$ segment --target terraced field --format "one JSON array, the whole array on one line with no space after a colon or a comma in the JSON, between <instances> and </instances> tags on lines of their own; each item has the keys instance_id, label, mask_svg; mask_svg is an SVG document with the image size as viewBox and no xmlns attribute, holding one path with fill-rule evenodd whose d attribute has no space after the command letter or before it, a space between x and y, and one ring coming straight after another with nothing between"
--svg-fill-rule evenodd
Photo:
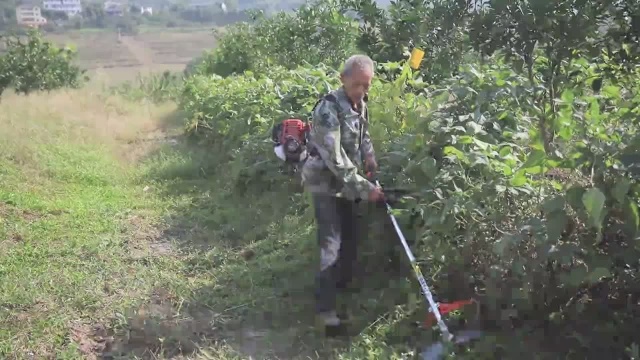
<instances>
[{"instance_id":1,"label":"terraced field","mask_svg":"<svg viewBox=\"0 0 640 360\"><path fill-rule=\"evenodd\" d=\"M118 34L109 32L71 32L63 34L51 34L47 35L48 39L59 45L72 45L76 47L78 51L78 62L83 68L90 69L124 67L137 67L143 64L138 60L121 41L118 41Z\"/></svg>"},{"instance_id":2,"label":"terraced field","mask_svg":"<svg viewBox=\"0 0 640 360\"><path fill-rule=\"evenodd\" d=\"M215 44L215 39L210 29L202 29L187 31L181 30L171 31L163 30L145 31L135 36L124 36L118 37L117 33L109 32L90 32L80 31L61 34L48 34L47 38L59 45L74 45L78 51L78 64L90 72L117 81L121 78L130 78L141 72L158 72L166 70L181 70L193 58L197 56L205 50L213 48Z\"/></svg>"},{"instance_id":3,"label":"terraced field","mask_svg":"<svg viewBox=\"0 0 640 360\"><path fill-rule=\"evenodd\" d=\"M201 53L203 49L211 49L214 45L214 36L209 31L196 33L190 32L183 32L165 33L161 35L154 33L141 33L133 38L138 42L144 44L150 51L155 64L159 62L166 64L185 64L193 58Z\"/></svg>"}]
</instances>

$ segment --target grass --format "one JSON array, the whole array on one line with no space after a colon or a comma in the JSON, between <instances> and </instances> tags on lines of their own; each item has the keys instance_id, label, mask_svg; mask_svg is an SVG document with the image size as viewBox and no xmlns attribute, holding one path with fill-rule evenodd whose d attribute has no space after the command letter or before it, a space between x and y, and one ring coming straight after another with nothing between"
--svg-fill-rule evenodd
<instances>
[{"instance_id":1,"label":"grass","mask_svg":"<svg viewBox=\"0 0 640 360\"><path fill-rule=\"evenodd\" d=\"M381 276L385 244L395 243L387 238L369 239L360 249L370 260L360 267L362 291L350 301L360 336L353 342L330 342L320 339L313 326L313 276L317 263L312 214L307 206L282 219L290 204L277 194L235 191L224 176L230 171L215 164L214 149L203 148L181 137L181 117L172 104L158 105L135 103L116 96L105 96L97 86L77 91L65 91L21 97L8 94L0 105L0 265L0 357L8 359L93 359L104 357L118 359L229 359L250 357L264 359L384 359L400 358L400 353L387 347L384 343L406 343L408 352L432 333L406 324L424 315L421 299L409 294L420 294L407 272L394 277Z\"/></svg>"},{"instance_id":2,"label":"grass","mask_svg":"<svg viewBox=\"0 0 640 360\"><path fill-rule=\"evenodd\" d=\"M232 358L234 352L218 342L238 332L243 337L233 345L253 351L246 342L254 342L259 330L220 326L236 311L242 311L257 294L248 287L254 282L272 285L267 273L258 274L262 279L244 275L251 269L233 246L222 241L216 243L216 232L207 225L217 223L216 214L192 206L203 195L192 188L205 182L179 177L199 173L185 147L170 142L176 116L172 105L156 106L131 103L121 98L104 96L97 89L25 96L7 95L0 106L0 126L5 130L0 135L0 272L0 356L9 359L47 358L56 359L96 358L102 355L145 358L183 356ZM269 269L275 262L260 268ZM280 272L288 272L280 264Z\"/></svg>"},{"instance_id":3,"label":"grass","mask_svg":"<svg viewBox=\"0 0 640 360\"><path fill-rule=\"evenodd\" d=\"M0 352L4 358L26 358L30 352L41 358L76 358L78 347L87 347L86 332L93 326L111 327L114 317L149 297L155 287L171 287L175 279L175 262L158 260L158 266L148 267L146 258L154 256L141 245L156 233L152 229L160 213L152 211L158 203L151 197L145 196L141 185L135 184L136 169L131 165L145 150L121 145L156 127L150 119L166 114L169 108L145 108L116 99L78 92L22 97L8 96L1 105L0 125L4 130L0 136L0 206L1 272L3 280L0 285ZM149 216L139 216L149 211Z\"/></svg>"}]
</instances>

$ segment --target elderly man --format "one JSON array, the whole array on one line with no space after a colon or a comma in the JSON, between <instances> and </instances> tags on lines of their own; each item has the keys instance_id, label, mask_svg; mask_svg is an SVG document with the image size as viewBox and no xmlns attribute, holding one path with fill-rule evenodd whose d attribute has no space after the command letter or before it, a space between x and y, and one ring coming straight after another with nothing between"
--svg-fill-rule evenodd
<instances>
[{"instance_id":1,"label":"elderly man","mask_svg":"<svg viewBox=\"0 0 640 360\"><path fill-rule=\"evenodd\" d=\"M382 190L365 177L358 174L358 169L364 167L367 174L375 174L377 166L373 147L368 130L367 94L374 75L374 63L367 55L354 55L345 62L341 76L342 87L326 95L314 108L312 118L313 127L310 133L311 155L302 168L302 176L305 187L312 195L317 226L317 235L320 248L320 270L316 279L316 310L328 336L342 333L344 317L336 311L336 298L337 292L346 288L352 277L352 266L356 259L357 222L357 209L356 204L359 200L380 201L384 199Z\"/></svg>"}]
</instances>

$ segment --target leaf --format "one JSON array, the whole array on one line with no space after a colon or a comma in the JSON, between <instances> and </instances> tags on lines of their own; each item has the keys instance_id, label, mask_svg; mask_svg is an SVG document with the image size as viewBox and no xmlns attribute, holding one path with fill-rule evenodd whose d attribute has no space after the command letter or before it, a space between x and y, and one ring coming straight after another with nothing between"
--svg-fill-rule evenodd
<instances>
[{"instance_id":1,"label":"leaf","mask_svg":"<svg viewBox=\"0 0 640 360\"><path fill-rule=\"evenodd\" d=\"M615 199L621 204L624 204L626 199L627 194L630 188L631 184L630 180L627 178L619 178L612 190L612 194Z\"/></svg>"},{"instance_id":2,"label":"leaf","mask_svg":"<svg viewBox=\"0 0 640 360\"><path fill-rule=\"evenodd\" d=\"M577 287L581 285L586 277L588 273L587 274L587 270L584 266L580 266L572 269L567 273L560 276L561 281L565 284L573 287Z\"/></svg>"},{"instance_id":3,"label":"leaf","mask_svg":"<svg viewBox=\"0 0 640 360\"><path fill-rule=\"evenodd\" d=\"M574 211L579 211L583 209L582 199L585 192L585 188L578 186L574 186L566 191L565 195L567 203L572 207Z\"/></svg>"},{"instance_id":4,"label":"leaf","mask_svg":"<svg viewBox=\"0 0 640 360\"><path fill-rule=\"evenodd\" d=\"M438 171L437 164L435 159L431 157L425 157L420 163L420 169L424 175L431 179L435 177L436 176Z\"/></svg>"},{"instance_id":5,"label":"leaf","mask_svg":"<svg viewBox=\"0 0 640 360\"><path fill-rule=\"evenodd\" d=\"M511 154L512 152L512 150L510 146L505 146L500 149L499 154L501 157L505 157Z\"/></svg>"},{"instance_id":6,"label":"leaf","mask_svg":"<svg viewBox=\"0 0 640 360\"><path fill-rule=\"evenodd\" d=\"M550 213L555 212L559 210L563 210L565 205L565 201L563 196L556 196L548 200L543 203L542 208L545 213Z\"/></svg>"},{"instance_id":7,"label":"leaf","mask_svg":"<svg viewBox=\"0 0 640 360\"><path fill-rule=\"evenodd\" d=\"M592 226L599 230L601 229L604 218L605 212L605 206L606 198L602 191L597 188L591 188L585 192L585 193L582 197L582 202L589 216L590 221Z\"/></svg>"},{"instance_id":8,"label":"leaf","mask_svg":"<svg viewBox=\"0 0 640 360\"><path fill-rule=\"evenodd\" d=\"M447 146L443 148L443 151L444 155L453 155L460 160L464 162L467 162L467 158L463 152L452 146Z\"/></svg>"},{"instance_id":9,"label":"leaf","mask_svg":"<svg viewBox=\"0 0 640 360\"><path fill-rule=\"evenodd\" d=\"M475 145L479 147L482 150L487 150L489 146L489 144L480 140L474 138L473 140Z\"/></svg>"},{"instance_id":10,"label":"leaf","mask_svg":"<svg viewBox=\"0 0 640 360\"><path fill-rule=\"evenodd\" d=\"M625 211L625 225L631 229L631 236L635 238L638 230L640 226L640 216L637 204L631 199L627 199L626 202L627 206L626 207L627 211Z\"/></svg>"},{"instance_id":11,"label":"leaf","mask_svg":"<svg viewBox=\"0 0 640 360\"><path fill-rule=\"evenodd\" d=\"M568 89L564 91L561 96L562 101L566 103L567 104L572 104L574 100L575 97L574 92Z\"/></svg>"},{"instance_id":12,"label":"leaf","mask_svg":"<svg viewBox=\"0 0 640 360\"><path fill-rule=\"evenodd\" d=\"M517 187L525 185L528 181L527 177L521 172L517 172L516 175L510 182L512 186Z\"/></svg>"},{"instance_id":13,"label":"leaf","mask_svg":"<svg viewBox=\"0 0 640 360\"><path fill-rule=\"evenodd\" d=\"M486 134L481 125L477 124L476 122L470 121L466 123L466 127L471 130L471 133L475 135L476 134Z\"/></svg>"},{"instance_id":14,"label":"leaf","mask_svg":"<svg viewBox=\"0 0 640 360\"><path fill-rule=\"evenodd\" d=\"M617 87L612 85L607 85L609 86L605 86L602 90L602 93L609 98L616 99L620 97L620 88Z\"/></svg>"},{"instance_id":15,"label":"leaf","mask_svg":"<svg viewBox=\"0 0 640 360\"><path fill-rule=\"evenodd\" d=\"M545 223L548 242L555 242L560 239L568 221L568 217L564 211L557 211L546 214L546 219Z\"/></svg>"},{"instance_id":16,"label":"leaf","mask_svg":"<svg viewBox=\"0 0 640 360\"><path fill-rule=\"evenodd\" d=\"M587 281L591 283L595 283L599 282L602 277L610 277L611 275L610 271L607 269L602 267L598 267L589 273L589 274L586 278Z\"/></svg>"},{"instance_id":17,"label":"leaf","mask_svg":"<svg viewBox=\"0 0 640 360\"><path fill-rule=\"evenodd\" d=\"M524 164L519 168L525 170L526 169L541 165L542 165L545 159L546 159L546 155L544 151L540 150L535 150L528 155L527 159Z\"/></svg>"}]
</instances>

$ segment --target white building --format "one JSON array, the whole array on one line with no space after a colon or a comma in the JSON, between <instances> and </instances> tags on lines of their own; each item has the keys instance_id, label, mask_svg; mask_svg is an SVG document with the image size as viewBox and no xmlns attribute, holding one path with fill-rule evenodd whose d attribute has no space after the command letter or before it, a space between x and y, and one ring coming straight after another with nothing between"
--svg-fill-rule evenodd
<instances>
[{"instance_id":1,"label":"white building","mask_svg":"<svg viewBox=\"0 0 640 360\"><path fill-rule=\"evenodd\" d=\"M143 15L153 15L153 8L151 7L140 7L140 13Z\"/></svg>"},{"instance_id":2,"label":"white building","mask_svg":"<svg viewBox=\"0 0 640 360\"><path fill-rule=\"evenodd\" d=\"M81 0L43 0L43 10L62 12L66 13L69 17L73 16L78 15L82 12Z\"/></svg>"},{"instance_id":3,"label":"white building","mask_svg":"<svg viewBox=\"0 0 640 360\"><path fill-rule=\"evenodd\" d=\"M40 7L31 5L24 5L16 7L16 15L17 23L22 26L35 27L39 27L46 24L47 20L41 15L41 11Z\"/></svg>"}]
</instances>

